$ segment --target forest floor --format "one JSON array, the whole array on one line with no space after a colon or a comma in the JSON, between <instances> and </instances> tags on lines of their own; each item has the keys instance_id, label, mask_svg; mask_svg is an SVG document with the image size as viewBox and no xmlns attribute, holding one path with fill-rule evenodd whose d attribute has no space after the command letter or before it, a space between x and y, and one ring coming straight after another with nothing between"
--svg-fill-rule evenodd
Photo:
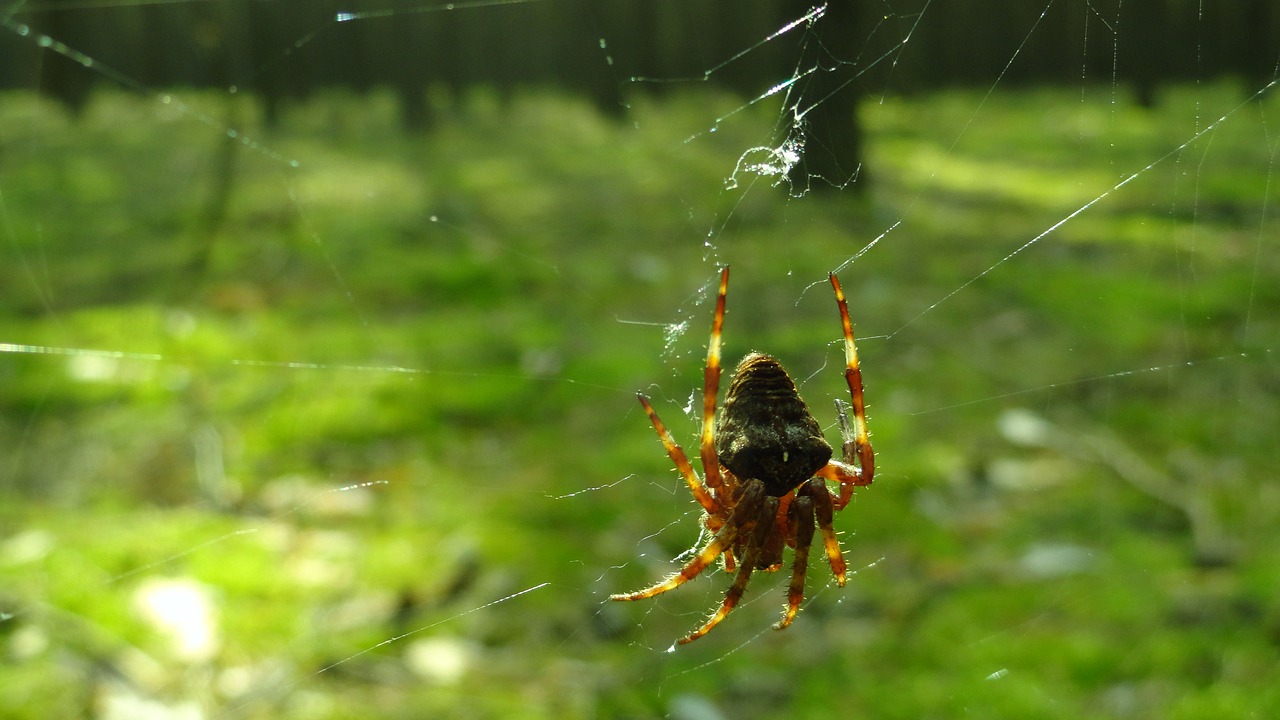
<instances>
[{"instance_id":1,"label":"forest floor","mask_svg":"<svg viewBox=\"0 0 1280 720\"><path fill-rule=\"evenodd\" d=\"M865 184L826 192L744 177L727 189L735 157L769 134L773 113L757 107L697 142L672 142L739 100L701 95L636 100L626 123L601 117L586 103L535 93L500 102L481 93L443 109L429 134L404 135L390 96L323 96L286 110L278 127L262 127L250 99L192 93L180 109L123 93L99 93L78 119L34 96L9 94L0 103L0 716L12 718L153 716L233 718L448 717L554 718L637 717L827 718L835 706L866 717L1107 718L1262 717L1280 713L1279 497L1275 481L1280 303L1274 92L1200 136L1206 125L1244 100L1236 85L1167 88L1154 111L1132 105L1112 88L945 93L867 103ZM692 456L698 427L693 411L711 313L705 294L720 261L734 265L725 329L726 365L753 348L782 357L835 443L833 400L845 393L838 322L825 273L839 267L859 335L879 475L836 520L854 576L839 589L815 552L804 610L785 633L769 631L785 595L787 570L753 579L744 605L705 639L668 653L718 602L730 579L718 570L665 598L610 604L606 596L657 580L698 538L698 512L633 398L643 388Z\"/></svg>"}]
</instances>

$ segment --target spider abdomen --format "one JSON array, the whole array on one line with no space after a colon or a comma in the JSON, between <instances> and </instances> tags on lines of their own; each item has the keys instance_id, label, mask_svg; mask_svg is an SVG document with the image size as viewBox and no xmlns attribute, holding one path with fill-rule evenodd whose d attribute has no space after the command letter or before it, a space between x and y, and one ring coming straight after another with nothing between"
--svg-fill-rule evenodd
<instances>
[{"instance_id":1,"label":"spider abdomen","mask_svg":"<svg viewBox=\"0 0 1280 720\"><path fill-rule=\"evenodd\" d=\"M741 480L758 479L763 483L767 494L776 497L785 495L810 478L831 459L832 449L823 436L820 427L799 395L794 383L780 363L773 357L759 353L751 353L742 359L736 368L726 396L715 435L715 447L720 463Z\"/></svg>"}]
</instances>

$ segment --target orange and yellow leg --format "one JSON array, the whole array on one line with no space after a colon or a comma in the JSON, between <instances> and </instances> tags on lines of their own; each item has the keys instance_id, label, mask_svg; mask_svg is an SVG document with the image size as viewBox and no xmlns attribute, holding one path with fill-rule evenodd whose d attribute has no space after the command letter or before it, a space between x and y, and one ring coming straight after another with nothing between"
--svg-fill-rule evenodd
<instances>
[{"instance_id":1,"label":"orange and yellow leg","mask_svg":"<svg viewBox=\"0 0 1280 720\"><path fill-rule=\"evenodd\" d=\"M643 407L669 456L685 480L695 498L708 514L713 516L720 512L721 507L719 501L711 495L699 480L684 451L674 440L660 419L646 396L642 393L637 393L638 398Z\"/></svg>"},{"instance_id":2,"label":"orange and yellow leg","mask_svg":"<svg viewBox=\"0 0 1280 720\"><path fill-rule=\"evenodd\" d=\"M744 528L750 529L749 519L745 524L742 520L756 517L765 499L762 484L759 492L745 493L731 518L712 538L705 547L680 570L659 583L644 589L630 593L615 594L610 596L610 600L623 601L630 601L650 598L673 589L694 578L709 566L730 547L735 539Z\"/></svg>"},{"instance_id":3,"label":"orange and yellow leg","mask_svg":"<svg viewBox=\"0 0 1280 720\"><path fill-rule=\"evenodd\" d=\"M832 495L822 482L811 481L805 487L805 494L813 499L815 520L823 538L825 551L838 585L843 587L846 583L847 573L847 565L843 557L839 542L833 527L834 508Z\"/></svg>"},{"instance_id":4,"label":"orange and yellow leg","mask_svg":"<svg viewBox=\"0 0 1280 720\"><path fill-rule=\"evenodd\" d=\"M789 525L795 530L793 568L788 594L788 601L782 618L773 626L780 631L790 624L796 615L803 600L809 552L814 533L813 500L807 496L797 496L791 503L788 515Z\"/></svg>"},{"instance_id":5,"label":"orange and yellow leg","mask_svg":"<svg viewBox=\"0 0 1280 720\"><path fill-rule=\"evenodd\" d=\"M700 455L707 487L717 491L722 485L719 460L715 448L715 416L720 378L722 370L721 365L722 332L729 273L729 266L724 266L721 271L716 303L704 374L703 405L703 420L700 441Z\"/></svg>"},{"instance_id":6,"label":"orange and yellow leg","mask_svg":"<svg viewBox=\"0 0 1280 720\"><path fill-rule=\"evenodd\" d=\"M749 527L744 527L744 531L750 530L751 536L745 554L738 566L738 570L734 583L727 592L721 605L706 623L685 637L678 640L678 644L687 644L705 635L723 620L736 607L742 596L759 559L760 553L773 529L773 518L777 511L778 497L765 496L762 503L757 508L754 522L748 521ZM763 490L763 484L756 484Z\"/></svg>"},{"instance_id":7,"label":"orange and yellow leg","mask_svg":"<svg viewBox=\"0 0 1280 720\"><path fill-rule=\"evenodd\" d=\"M837 277L833 272L829 278L835 293L841 319L846 360L845 376L852 400L853 414L853 428L845 433L844 454L845 463L851 465L857 461L856 479L846 472L841 480L840 498L837 502L837 509L842 509L849 501L856 486L871 484L874 474L874 454L869 438L865 409L864 390L853 330L846 301ZM842 431L847 419L842 412Z\"/></svg>"},{"instance_id":8,"label":"orange and yellow leg","mask_svg":"<svg viewBox=\"0 0 1280 720\"><path fill-rule=\"evenodd\" d=\"M726 524L703 549L680 570L657 584L638 591L611 595L609 600L620 601L632 601L650 598L676 588L697 576L717 559L730 545L738 533L738 527L732 524Z\"/></svg>"}]
</instances>

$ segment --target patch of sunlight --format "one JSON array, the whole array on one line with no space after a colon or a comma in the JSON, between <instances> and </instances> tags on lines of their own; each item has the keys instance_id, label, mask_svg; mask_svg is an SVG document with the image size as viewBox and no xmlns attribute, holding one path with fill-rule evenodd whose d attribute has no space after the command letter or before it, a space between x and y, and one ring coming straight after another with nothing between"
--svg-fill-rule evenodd
<instances>
[{"instance_id":1,"label":"patch of sunlight","mask_svg":"<svg viewBox=\"0 0 1280 720\"><path fill-rule=\"evenodd\" d=\"M207 662L217 654L220 643L215 603L210 588L190 578L156 578L148 579L141 583L134 596L134 607L141 618L167 641L169 653L177 660L191 663Z\"/></svg>"},{"instance_id":2,"label":"patch of sunlight","mask_svg":"<svg viewBox=\"0 0 1280 720\"><path fill-rule=\"evenodd\" d=\"M998 201L1008 201L1031 207L1068 212L1089 202L1111 188L1123 178L1107 176L1102 173L1077 170L1065 173L1059 168L1041 168L1032 166L1014 157L1004 161L982 160L953 153L938 145L914 141L915 142L889 142L884 154L903 172L903 179L913 187L931 187L957 193L978 195Z\"/></svg>"},{"instance_id":3,"label":"patch of sunlight","mask_svg":"<svg viewBox=\"0 0 1280 720\"><path fill-rule=\"evenodd\" d=\"M406 207L417 208L425 205L427 192L421 175L411 172L412 166L401 163L356 160L350 157L333 156L327 159L318 159L312 156L296 176L296 198L300 204L332 211L373 211L383 208L395 211Z\"/></svg>"}]
</instances>

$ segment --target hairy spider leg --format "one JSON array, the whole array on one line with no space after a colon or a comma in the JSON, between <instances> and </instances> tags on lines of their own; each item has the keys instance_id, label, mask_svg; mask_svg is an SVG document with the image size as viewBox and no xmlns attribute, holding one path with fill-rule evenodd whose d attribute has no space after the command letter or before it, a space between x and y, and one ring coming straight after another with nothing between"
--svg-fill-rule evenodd
<instances>
[{"instance_id":1,"label":"hairy spider leg","mask_svg":"<svg viewBox=\"0 0 1280 720\"><path fill-rule=\"evenodd\" d=\"M866 422L864 392L854 336L846 300L836 274L830 273L829 278L834 290L841 319L846 360L846 381L850 391L854 417L852 423L845 405L837 398L836 405L843 441L842 447L844 462L830 461L814 475L839 484L840 490L838 496L829 491L818 492L816 486L805 486L806 494L813 498L815 518L822 535L825 550L838 584L844 587L847 577L847 567L833 525L833 513L847 506L856 487L870 485L874 474L874 453L869 440Z\"/></svg>"},{"instance_id":2,"label":"hairy spider leg","mask_svg":"<svg viewBox=\"0 0 1280 720\"><path fill-rule=\"evenodd\" d=\"M761 551L773 529L773 520L777 512L779 498L765 495L763 483L751 480L743 497L744 504L740 504L734 515L743 510L754 513L755 520L746 522L740 532L748 530L752 533L744 556L740 562L734 583L727 592L720 607L705 624L677 642L682 645L690 643L706 634L724 619L736 606L740 600L758 561ZM750 505L754 510L743 506L748 502L747 495L751 495ZM735 524L732 520L727 528Z\"/></svg>"},{"instance_id":3,"label":"hairy spider leg","mask_svg":"<svg viewBox=\"0 0 1280 720\"><path fill-rule=\"evenodd\" d=\"M721 372L721 341L729 272L729 266L724 266L721 270L720 279L704 375L703 406L703 421L700 442L700 453L706 485L717 492L723 485L721 476L719 458L714 446L715 434L715 416Z\"/></svg>"},{"instance_id":4,"label":"hairy spider leg","mask_svg":"<svg viewBox=\"0 0 1280 720\"><path fill-rule=\"evenodd\" d=\"M642 393L636 394L669 456L685 480L695 498L708 514L713 516L720 511L720 502L708 492L699 480L684 451L674 440L652 406L647 396Z\"/></svg>"},{"instance_id":5,"label":"hairy spider leg","mask_svg":"<svg viewBox=\"0 0 1280 720\"><path fill-rule=\"evenodd\" d=\"M809 552L814 532L814 517L812 499L808 496L796 496L790 504L788 512L790 526L795 528L793 568L788 594L788 601L782 618L773 626L780 631L790 624L796 615L803 599ZM823 491L827 492L824 486Z\"/></svg>"},{"instance_id":6,"label":"hairy spider leg","mask_svg":"<svg viewBox=\"0 0 1280 720\"><path fill-rule=\"evenodd\" d=\"M817 471L814 475L839 484L841 490L839 494L834 494L835 509L842 510L848 503L856 487L870 484L855 465L845 462L830 460L827 465ZM846 452L852 447L853 443L846 443ZM856 460L856 453L850 453L852 459Z\"/></svg>"},{"instance_id":7,"label":"hairy spider leg","mask_svg":"<svg viewBox=\"0 0 1280 720\"><path fill-rule=\"evenodd\" d=\"M814 505L814 514L823 539L825 551L838 585L842 587L846 584L847 575L847 566L833 526L834 507L832 494L821 481L812 482L806 486L807 495L813 499Z\"/></svg>"},{"instance_id":8,"label":"hairy spider leg","mask_svg":"<svg viewBox=\"0 0 1280 720\"><path fill-rule=\"evenodd\" d=\"M650 598L673 589L694 578L709 566L724 552L743 529L750 529L751 523L734 523L732 517L711 539L705 547L680 570L659 583L639 591L611 595L609 600L622 601L630 601ZM762 484L759 492L743 494L742 502L734 509L734 518L741 512L753 518L758 515L764 499Z\"/></svg>"},{"instance_id":9,"label":"hairy spider leg","mask_svg":"<svg viewBox=\"0 0 1280 720\"><path fill-rule=\"evenodd\" d=\"M845 376L851 395L853 411L852 447L846 432L843 450L847 466L851 466L856 455L858 468L855 472L856 477L847 477L845 473L837 473L841 489L835 509L843 509L849 502L856 486L864 486L872 483L874 472L874 454L869 438L866 419L863 383L852 326L845 297L836 274L831 272L829 278L835 293L841 318L846 360ZM847 421L846 416L841 427Z\"/></svg>"}]
</instances>

